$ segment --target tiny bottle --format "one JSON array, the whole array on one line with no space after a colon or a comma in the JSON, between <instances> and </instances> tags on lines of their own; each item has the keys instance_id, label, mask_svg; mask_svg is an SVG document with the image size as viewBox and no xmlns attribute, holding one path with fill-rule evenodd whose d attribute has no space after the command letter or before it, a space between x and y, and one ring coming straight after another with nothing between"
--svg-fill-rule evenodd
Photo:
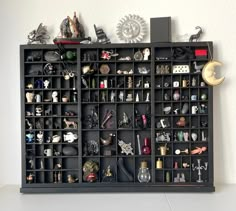
<instances>
[{"instance_id":1,"label":"tiny bottle","mask_svg":"<svg viewBox=\"0 0 236 211\"><path fill-rule=\"evenodd\" d=\"M144 141L144 146L142 148L142 154L145 155L150 155L151 153L151 147L150 149L148 138L145 138Z\"/></svg>"},{"instance_id":2,"label":"tiny bottle","mask_svg":"<svg viewBox=\"0 0 236 211\"><path fill-rule=\"evenodd\" d=\"M100 88L104 88L104 82L102 80L100 83Z\"/></svg>"},{"instance_id":3,"label":"tiny bottle","mask_svg":"<svg viewBox=\"0 0 236 211\"><path fill-rule=\"evenodd\" d=\"M163 168L162 163L162 161L159 157L158 160L156 162L156 169L162 169Z\"/></svg>"},{"instance_id":4,"label":"tiny bottle","mask_svg":"<svg viewBox=\"0 0 236 211\"><path fill-rule=\"evenodd\" d=\"M96 82L95 78L92 78L92 88L96 88Z\"/></svg>"}]
</instances>

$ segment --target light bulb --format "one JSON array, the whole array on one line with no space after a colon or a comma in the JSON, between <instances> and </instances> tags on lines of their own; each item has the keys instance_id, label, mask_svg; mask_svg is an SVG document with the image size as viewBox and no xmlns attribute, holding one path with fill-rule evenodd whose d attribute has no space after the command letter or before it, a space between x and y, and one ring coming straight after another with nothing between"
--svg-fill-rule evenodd
<instances>
[{"instance_id":1,"label":"light bulb","mask_svg":"<svg viewBox=\"0 0 236 211\"><path fill-rule=\"evenodd\" d=\"M147 163L146 161L142 161L139 170L137 177L139 182L142 183L148 183L150 181L151 177L149 169L147 167Z\"/></svg>"}]
</instances>

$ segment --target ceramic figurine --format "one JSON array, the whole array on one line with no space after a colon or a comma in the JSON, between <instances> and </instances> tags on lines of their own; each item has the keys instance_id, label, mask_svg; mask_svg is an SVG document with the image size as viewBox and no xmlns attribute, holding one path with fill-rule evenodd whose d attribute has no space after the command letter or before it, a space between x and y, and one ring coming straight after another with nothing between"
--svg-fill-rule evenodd
<instances>
[{"instance_id":1,"label":"ceramic figurine","mask_svg":"<svg viewBox=\"0 0 236 211\"><path fill-rule=\"evenodd\" d=\"M52 138L52 143L59 143L61 140L61 136L57 135L53 135Z\"/></svg>"},{"instance_id":2,"label":"ceramic figurine","mask_svg":"<svg viewBox=\"0 0 236 211\"><path fill-rule=\"evenodd\" d=\"M143 53L144 57L143 56L143 60L148 60L148 59L150 55L150 49L149 48L145 48L142 53Z\"/></svg>"},{"instance_id":3,"label":"ceramic figurine","mask_svg":"<svg viewBox=\"0 0 236 211\"><path fill-rule=\"evenodd\" d=\"M133 155L134 155L132 145L131 147L131 143L126 144L128 143L126 143L122 140L118 140L118 145L119 145L121 149L121 153L126 155L130 155L128 154Z\"/></svg>"},{"instance_id":4,"label":"ceramic figurine","mask_svg":"<svg viewBox=\"0 0 236 211\"><path fill-rule=\"evenodd\" d=\"M70 129L72 125L73 130L74 129L77 129L77 123L74 121L70 121L66 120L66 118L63 119L63 120L66 125L65 129Z\"/></svg>"},{"instance_id":5,"label":"ceramic figurine","mask_svg":"<svg viewBox=\"0 0 236 211\"><path fill-rule=\"evenodd\" d=\"M191 150L191 154L201 154L207 150L207 147L203 146L204 147L195 147L195 149L193 150Z\"/></svg>"},{"instance_id":6,"label":"ceramic figurine","mask_svg":"<svg viewBox=\"0 0 236 211\"><path fill-rule=\"evenodd\" d=\"M150 84L147 80L144 84L144 88L150 88Z\"/></svg>"},{"instance_id":7,"label":"ceramic figurine","mask_svg":"<svg viewBox=\"0 0 236 211\"><path fill-rule=\"evenodd\" d=\"M50 83L49 80L46 80L42 83L44 84L44 88L47 89L48 89L49 83Z\"/></svg>"},{"instance_id":8,"label":"ceramic figurine","mask_svg":"<svg viewBox=\"0 0 236 211\"><path fill-rule=\"evenodd\" d=\"M32 103L34 98L34 93L27 92L26 95L27 103Z\"/></svg>"},{"instance_id":9,"label":"ceramic figurine","mask_svg":"<svg viewBox=\"0 0 236 211\"><path fill-rule=\"evenodd\" d=\"M37 140L41 145L43 143L43 139L44 135L42 131L39 131L39 133L37 133L36 137L37 135Z\"/></svg>"},{"instance_id":10,"label":"ceramic figurine","mask_svg":"<svg viewBox=\"0 0 236 211\"><path fill-rule=\"evenodd\" d=\"M195 71L194 73L201 73L202 68L203 70L204 64L200 65L199 64L198 66L196 61L193 62Z\"/></svg>"},{"instance_id":11,"label":"ceramic figurine","mask_svg":"<svg viewBox=\"0 0 236 211\"><path fill-rule=\"evenodd\" d=\"M85 162L83 166L83 180L87 182L95 182L97 179L97 173L99 170L99 166L96 161L91 160L89 160Z\"/></svg>"},{"instance_id":12,"label":"ceramic figurine","mask_svg":"<svg viewBox=\"0 0 236 211\"><path fill-rule=\"evenodd\" d=\"M110 133L108 138L106 139L100 138L101 144L105 146L110 145L112 142L112 138L115 137L115 134Z\"/></svg>"},{"instance_id":13,"label":"ceramic figurine","mask_svg":"<svg viewBox=\"0 0 236 211\"><path fill-rule=\"evenodd\" d=\"M78 181L78 178L74 178L73 176L69 174L68 176L67 174L67 182L70 183L74 183Z\"/></svg>"},{"instance_id":14,"label":"ceramic figurine","mask_svg":"<svg viewBox=\"0 0 236 211\"><path fill-rule=\"evenodd\" d=\"M36 116L41 116L43 112L43 110L42 106L38 106L35 108Z\"/></svg>"},{"instance_id":15,"label":"ceramic figurine","mask_svg":"<svg viewBox=\"0 0 236 211\"><path fill-rule=\"evenodd\" d=\"M53 91L52 94L53 103L54 102L58 102L58 92L57 91Z\"/></svg>"},{"instance_id":16,"label":"ceramic figurine","mask_svg":"<svg viewBox=\"0 0 236 211\"><path fill-rule=\"evenodd\" d=\"M174 101L178 101L180 99L180 95L179 90L175 90L173 95L173 99Z\"/></svg>"},{"instance_id":17,"label":"ceramic figurine","mask_svg":"<svg viewBox=\"0 0 236 211\"><path fill-rule=\"evenodd\" d=\"M133 86L133 82L132 77L128 77L128 82L127 86L128 88L132 88Z\"/></svg>"},{"instance_id":18,"label":"ceramic figurine","mask_svg":"<svg viewBox=\"0 0 236 211\"><path fill-rule=\"evenodd\" d=\"M177 126L181 127L185 127L186 126L186 122L185 117L180 117L180 118L176 123Z\"/></svg>"},{"instance_id":19,"label":"ceramic figurine","mask_svg":"<svg viewBox=\"0 0 236 211\"><path fill-rule=\"evenodd\" d=\"M78 139L78 135L71 132L67 132L67 133L63 135L64 141L69 143L73 143L74 141Z\"/></svg>"},{"instance_id":20,"label":"ceramic figurine","mask_svg":"<svg viewBox=\"0 0 236 211\"><path fill-rule=\"evenodd\" d=\"M150 94L151 93L147 92L145 102L150 102Z\"/></svg>"},{"instance_id":21,"label":"ceramic figurine","mask_svg":"<svg viewBox=\"0 0 236 211\"><path fill-rule=\"evenodd\" d=\"M126 99L127 102L132 102L133 100L133 98L132 93L128 93Z\"/></svg>"},{"instance_id":22,"label":"ceramic figurine","mask_svg":"<svg viewBox=\"0 0 236 211\"><path fill-rule=\"evenodd\" d=\"M191 135L192 140L195 141L196 141L198 137L197 133L192 132Z\"/></svg>"},{"instance_id":23,"label":"ceramic figurine","mask_svg":"<svg viewBox=\"0 0 236 211\"><path fill-rule=\"evenodd\" d=\"M189 42L193 42L195 39L196 43L198 41L200 37L203 32L202 28L200 26L196 26L195 29L199 31L197 33L190 36L189 41Z\"/></svg>"}]
</instances>

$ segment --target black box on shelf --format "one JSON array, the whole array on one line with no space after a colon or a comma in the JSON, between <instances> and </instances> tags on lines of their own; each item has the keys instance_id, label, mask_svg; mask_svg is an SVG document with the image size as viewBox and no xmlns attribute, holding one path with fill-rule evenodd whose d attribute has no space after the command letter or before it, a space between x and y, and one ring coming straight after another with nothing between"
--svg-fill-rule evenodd
<instances>
[{"instance_id":1,"label":"black box on shelf","mask_svg":"<svg viewBox=\"0 0 236 211\"><path fill-rule=\"evenodd\" d=\"M151 35L150 39L152 43L157 42L171 42L171 17L160 17L156 18L151 18L150 21L150 35Z\"/></svg>"}]
</instances>

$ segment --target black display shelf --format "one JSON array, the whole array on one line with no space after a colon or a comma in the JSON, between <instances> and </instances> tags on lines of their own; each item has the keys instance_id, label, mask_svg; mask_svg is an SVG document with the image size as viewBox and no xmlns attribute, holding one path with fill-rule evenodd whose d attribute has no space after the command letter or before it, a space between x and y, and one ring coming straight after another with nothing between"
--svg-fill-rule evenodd
<instances>
[{"instance_id":1,"label":"black display shelf","mask_svg":"<svg viewBox=\"0 0 236 211\"><path fill-rule=\"evenodd\" d=\"M131 192L215 192L213 170L213 91L212 87L200 85L203 80L200 72L195 74L194 62L200 65L207 63L210 59L209 55L213 53L213 42L186 42L184 43L158 43L90 45L65 45L64 48L77 56L72 60L46 61L44 56L49 51L60 52L56 45L20 45L21 77L22 173L22 185L20 191L24 193L40 193ZM96 179L92 182L86 181L83 170L84 164L88 161L95 161L100 169L95 174ZM140 182L138 178L139 168L144 160L150 172L150 180L146 183ZM192 50L192 57L180 60L173 57L175 50L179 48ZM140 136L141 148L144 144L144 139L148 140L151 151L149 155L140 154L137 136ZM146 47L151 51L148 60L134 60L134 54L142 52ZM172 73L172 65L189 65L189 73ZM133 147L131 155L121 154L120 139ZM201 167L207 163L207 168L201 171L202 182L198 181L198 171L194 168L200 158ZM103 50L119 54L109 60L100 58ZM194 55L195 49L205 49L209 54L201 59ZM84 75L83 68L89 65L98 67L93 74ZM133 176L131 181L118 165L122 158L126 170ZM97 114L97 123L91 127L88 120L95 110ZM50 62L55 68L53 74L45 74L44 68ZM102 144L100 138L107 139L109 134L113 134L112 143L107 146ZM124 115L124 111L129 119L129 125L118 127ZM63 77L63 72L68 69L75 73L68 81ZM104 116L107 110L112 111L112 116L108 123L104 123ZM110 166L112 175L107 182L103 172ZM169 73L161 73L156 70L162 66L167 66ZM108 73L104 74L99 70L103 64L110 69ZM63 150L73 147L77 153L69 155ZM146 118L146 128L139 127L136 121L140 121L144 124L142 118ZM184 126L176 125L180 118L185 118L186 122ZM204 150L197 155L190 152L198 147ZM160 154L160 147L168 147L166 154ZM180 99L174 100L174 94L177 89L180 94ZM93 143L92 154L87 154L88 146ZM188 105L188 112L181 113L182 107ZM26 97L27 93L33 96L31 103ZM166 113L162 110L166 107L171 107L171 111ZM118 74L117 70L128 71L128 74ZM182 86L183 79L188 81L187 87ZM38 56L37 61L30 61L34 55ZM35 95L40 95L40 102L36 102ZM157 168L157 161L162 161L162 166ZM139 70L151 70L146 73L139 73ZM192 106L196 106L196 113L192 113ZM47 88L44 84L45 80L50 81ZM179 81L179 87L174 87L175 81ZM118 60L129 56L130 60ZM88 87L84 85L82 79L86 80ZM53 92L57 94L57 99L53 98ZM67 102L62 102L65 97L69 98ZM194 100L190 99L192 95L196 95ZM108 87L102 87L106 82ZM169 122L166 127L163 122ZM206 99L200 97L204 94ZM140 116L135 113L137 109ZM193 78L196 84L192 84ZM76 91L76 97L72 96ZM169 140L163 139L169 136ZM180 154L175 153L180 150ZM180 177L185 180L180 181ZM69 179L71 175L73 180Z\"/></svg>"}]
</instances>

